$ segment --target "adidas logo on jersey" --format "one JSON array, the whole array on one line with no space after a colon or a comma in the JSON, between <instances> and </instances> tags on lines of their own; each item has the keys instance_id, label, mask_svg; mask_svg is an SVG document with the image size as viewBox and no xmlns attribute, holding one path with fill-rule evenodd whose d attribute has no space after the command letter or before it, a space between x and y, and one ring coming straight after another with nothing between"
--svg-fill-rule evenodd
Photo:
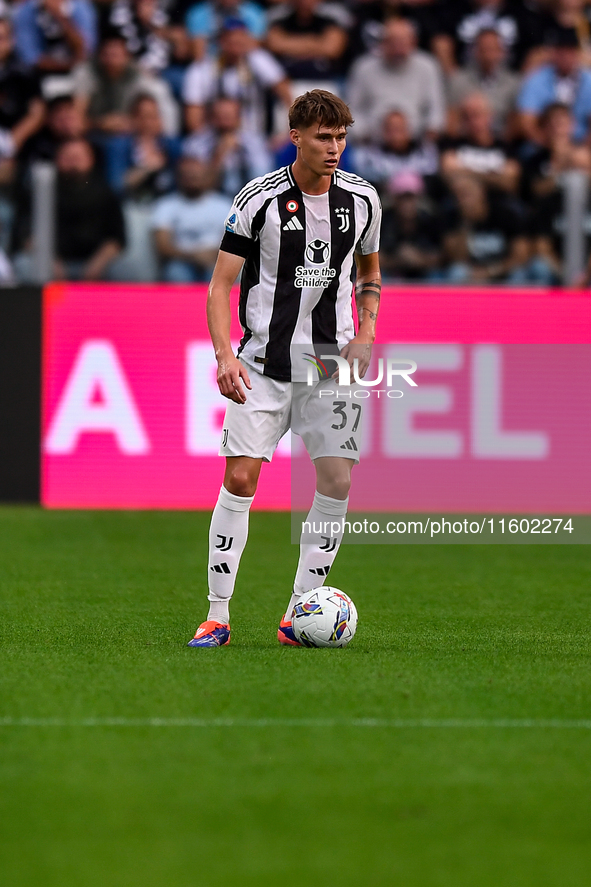
<instances>
[{"instance_id":1,"label":"adidas logo on jersey","mask_svg":"<svg viewBox=\"0 0 591 887\"><path fill-rule=\"evenodd\" d=\"M294 216L283 226L283 231L300 231L304 229L298 218Z\"/></svg>"}]
</instances>

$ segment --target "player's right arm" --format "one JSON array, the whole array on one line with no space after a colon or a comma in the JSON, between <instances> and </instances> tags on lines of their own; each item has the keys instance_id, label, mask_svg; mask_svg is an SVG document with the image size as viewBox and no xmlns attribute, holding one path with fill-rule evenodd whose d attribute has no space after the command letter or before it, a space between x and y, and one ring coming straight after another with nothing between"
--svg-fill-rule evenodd
<instances>
[{"instance_id":1,"label":"player's right arm","mask_svg":"<svg viewBox=\"0 0 591 887\"><path fill-rule=\"evenodd\" d=\"M251 386L247 370L232 352L230 337L231 316L230 305L230 291L246 259L250 254L253 247L252 214L261 203L251 198L262 190L257 186L260 180L256 179L247 184L236 197L226 221L224 234L208 293L207 308L208 325L218 363L217 381L221 393L238 404L245 403L246 397L242 383L250 390Z\"/></svg>"},{"instance_id":2,"label":"player's right arm","mask_svg":"<svg viewBox=\"0 0 591 887\"><path fill-rule=\"evenodd\" d=\"M242 383L249 389L252 387L245 367L233 353L230 337L231 320L230 291L240 272L244 261L243 257L220 250L209 287L207 301L207 322L218 365L217 380L220 392L226 397L240 404L247 400Z\"/></svg>"}]
</instances>

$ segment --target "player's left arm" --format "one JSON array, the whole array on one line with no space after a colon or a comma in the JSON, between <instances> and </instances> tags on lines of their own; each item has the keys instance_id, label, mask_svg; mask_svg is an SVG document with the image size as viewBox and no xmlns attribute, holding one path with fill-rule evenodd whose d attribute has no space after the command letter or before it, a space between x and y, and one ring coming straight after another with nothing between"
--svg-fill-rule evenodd
<instances>
[{"instance_id":1,"label":"player's left arm","mask_svg":"<svg viewBox=\"0 0 591 887\"><path fill-rule=\"evenodd\" d=\"M341 352L341 356L345 357L352 367L354 358L358 358L359 377L363 378L369 366L371 356L372 346L376 336L376 325L379 308L381 289L381 277L378 251L364 255L356 252L355 257L357 268L357 279L355 287L355 299L358 318L358 330L356 335Z\"/></svg>"}]
</instances>

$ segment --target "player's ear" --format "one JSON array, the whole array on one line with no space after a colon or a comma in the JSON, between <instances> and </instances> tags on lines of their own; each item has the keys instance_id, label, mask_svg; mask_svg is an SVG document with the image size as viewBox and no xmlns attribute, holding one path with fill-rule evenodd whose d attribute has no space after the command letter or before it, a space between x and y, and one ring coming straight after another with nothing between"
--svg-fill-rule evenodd
<instances>
[{"instance_id":1,"label":"player's ear","mask_svg":"<svg viewBox=\"0 0 591 887\"><path fill-rule=\"evenodd\" d=\"M291 141L296 147L300 147L300 131L297 129L291 129L289 134Z\"/></svg>"}]
</instances>

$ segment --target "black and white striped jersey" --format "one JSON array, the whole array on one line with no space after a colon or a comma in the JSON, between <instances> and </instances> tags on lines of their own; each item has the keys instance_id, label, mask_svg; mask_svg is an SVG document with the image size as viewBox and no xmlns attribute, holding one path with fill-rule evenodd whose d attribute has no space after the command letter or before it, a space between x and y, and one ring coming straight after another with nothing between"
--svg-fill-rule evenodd
<instances>
[{"instance_id":1,"label":"black and white striped jersey","mask_svg":"<svg viewBox=\"0 0 591 887\"><path fill-rule=\"evenodd\" d=\"M242 360L260 372L278 380L290 381L292 377L290 353L292 346L326 345L341 348L354 337L352 305L352 283L355 277L354 252L366 255L378 251L382 208L375 188L358 176L338 170L333 174L330 189L323 195L304 195L295 181L289 166L273 173L252 180L236 196L226 224L226 232L221 244L221 250L246 258L241 280L239 315L243 333L239 351Z\"/></svg>"}]
</instances>

